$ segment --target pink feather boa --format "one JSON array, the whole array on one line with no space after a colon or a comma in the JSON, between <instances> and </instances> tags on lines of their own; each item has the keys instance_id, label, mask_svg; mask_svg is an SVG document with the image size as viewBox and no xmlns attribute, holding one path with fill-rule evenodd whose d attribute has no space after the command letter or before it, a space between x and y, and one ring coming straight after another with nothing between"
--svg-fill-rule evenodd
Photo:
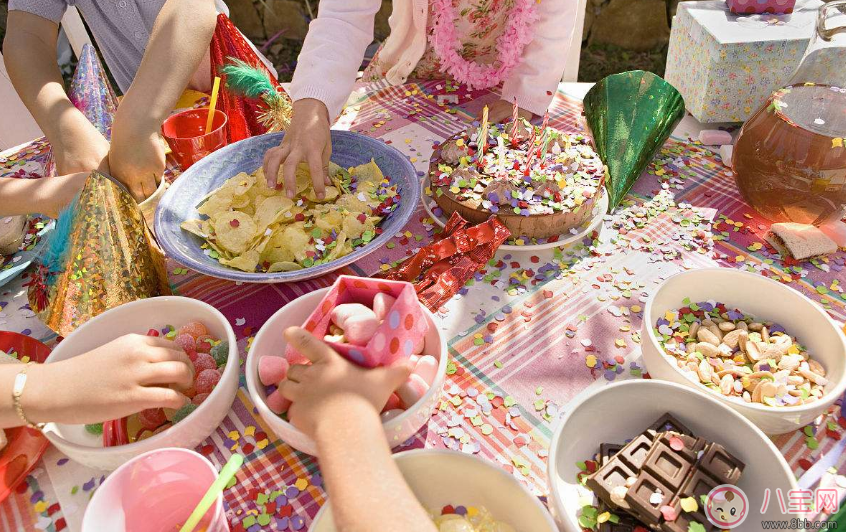
<instances>
[{"instance_id":1,"label":"pink feather boa","mask_svg":"<svg viewBox=\"0 0 846 532\"><path fill-rule=\"evenodd\" d=\"M508 16L507 26L497 41L499 55L496 61L489 65L481 64L466 60L460 54L461 42L457 34L455 22L457 16L452 0L431 0L433 7L433 30L431 34L431 44L440 61L442 69L457 81L467 85L471 90L493 87L502 82L521 61L524 48L533 38L532 29L537 17L535 0L516 0Z\"/></svg>"}]
</instances>

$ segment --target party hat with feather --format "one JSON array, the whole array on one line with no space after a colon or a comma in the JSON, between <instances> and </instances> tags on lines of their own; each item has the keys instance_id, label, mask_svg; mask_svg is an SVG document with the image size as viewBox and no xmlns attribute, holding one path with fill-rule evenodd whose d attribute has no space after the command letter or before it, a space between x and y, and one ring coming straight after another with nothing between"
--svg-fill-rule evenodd
<instances>
[{"instance_id":1,"label":"party hat with feather","mask_svg":"<svg viewBox=\"0 0 846 532\"><path fill-rule=\"evenodd\" d=\"M93 317L107 310L132 301L171 293L162 253L148 229L137 204L125 187L111 178L97 172L91 172L78 196L59 216L54 230L49 236L35 262L36 268L27 284L30 306L46 325L61 335L66 335Z\"/></svg>"}]
</instances>

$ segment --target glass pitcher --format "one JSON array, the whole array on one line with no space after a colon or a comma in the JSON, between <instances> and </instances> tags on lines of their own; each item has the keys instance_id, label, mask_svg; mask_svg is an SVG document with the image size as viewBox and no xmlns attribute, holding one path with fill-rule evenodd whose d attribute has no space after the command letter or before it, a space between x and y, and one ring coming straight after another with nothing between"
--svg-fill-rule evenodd
<instances>
[{"instance_id":1,"label":"glass pitcher","mask_svg":"<svg viewBox=\"0 0 846 532\"><path fill-rule=\"evenodd\" d=\"M824 5L819 10L815 33L799 67L787 85L775 91L763 106L744 125L735 144L732 161L736 181L746 201L765 217L777 222L790 221L816 225L843 216L846 203L846 0L837 0Z\"/></svg>"}]
</instances>

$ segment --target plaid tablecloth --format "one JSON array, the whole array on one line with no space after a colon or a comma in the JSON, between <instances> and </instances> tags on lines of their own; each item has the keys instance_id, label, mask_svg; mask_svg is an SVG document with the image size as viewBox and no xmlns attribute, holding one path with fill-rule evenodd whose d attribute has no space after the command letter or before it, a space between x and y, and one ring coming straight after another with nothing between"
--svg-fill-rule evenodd
<instances>
[{"instance_id":1,"label":"plaid tablecloth","mask_svg":"<svg viewBox=\"0 0 846 532\"><path fill-rule=\"evenodd\" d=\"M599 236L563 251L501 253L439 313L439 325L447 335L451 363L440 406L425 427L401 448L447 447L493 460L543 498L547 493L546 466L548 447L556 424L573 400L613 381L643 377L639 347L643 303L661 280L680 270L717 265L759 272L803 291L842 323L846 298L839 281L846 257L842 251L824 260L787 265L761 240L767 223L742 202L730 172L710 150L685 138L671 138L636 185L623 208L606 220ZM221 466L233 452L243 453L246 463L225 499L233 530L305 530L326 498L315 459L296 452L275 437L262 422L248 398L243 375L235 403L225 422L197 449ZM498 95L485 91L471 92L444 82L429 82L395 87L368 85L359 90L337 126L379 138L407 155L422 176L434 145L460 129ZM78 530L87 500L105 476L74 464L53 448L16 493L0 505L0 530ZM312 290L330 285L335 275L289 285L236 284L199 275L170 260L170 279L177 294L201 299L223 311L235 329L243 362L253 337L268 317L289 301ZM846 455L841 437L846 423L837 406L810 427L774 439L803 486L837 486L846 494ZM384 248L339 273L368 275L410 254L432 237L435 226L420 207L408 226ZM0 327L26 333L49 342L56 340L27 307L19 279L0 290ZM46 145L36 142L1 162L0 175L39 173ZM580 102L561 90L551 108L551 125L571 132L579 129Z\"/></svg>"}]
</instances>

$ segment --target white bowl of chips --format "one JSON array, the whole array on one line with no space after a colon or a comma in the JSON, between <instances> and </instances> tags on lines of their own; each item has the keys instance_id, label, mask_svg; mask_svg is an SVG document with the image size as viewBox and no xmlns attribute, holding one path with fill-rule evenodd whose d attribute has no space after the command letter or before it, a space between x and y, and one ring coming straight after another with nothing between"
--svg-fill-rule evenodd
<instances>
[{"instance_id":1,"label":"white bowl of chips","mask_svg":"<svg viewBox=\"0 0 846 532\"><path fill-rule=\"evenodd\" d=\"M710 268L683 272L670 277L660 285L645 306L642 332L644 365L653 378L671 381L686 385L713 396L743 415L767 434L780 434L797 430L810 423L843 395L846 387L846 336L820 306L792 288L758 274L723 268ZM786 333L799 341L807 350L807 354L824 368L826 381L822 397L813 402L790 406L773 406L752 402L746 402L739 397L726 397L717 389L708 388L691 378L678 367L675 357L665 353L655 329L657 321L668 313L684 307L686 298L693 302L713 301L723 303L763 322L774 322L783 327Z\"/></svg>"},{"instance_id":2,"label":"white bowl of chips","mask_svg":"<svg viewBox=\"0 0 846 532\"><path fill-rule=\"evenodd\" d=\"M46 363L58 362L87 352L126 334L144 334L151 328L159 329L167 325L179 326L191 321L198 321L204 324L213 337L229 342L227 361L219 381L205 400L185 418L164 431L142 440L119 446L103 447L103 436L87 432L84 425L75 425L51 423L45 427L44 434L56 447L74 461L90 467L111 471L138 455L156 449L168 447L194 448L215 431L229 412L238 388L239 374L238 350L234 332L228 321L218 310L204 302L186 297L166 296L139 300L111 309L93 318L66 337L52 352Z\"/></svg>"},{"instance_id":3,"label":"white bowl of chips","mask_svg":"<svg viewBox=\"0 0 846 532\"><path fill-rule=\"evenodd\" d=\"M384 143L359 134L343 131L332 131L332 162L328 171L332 182L323 201L316 198L307 165L300 165L297 174L297 194L292 202L283 191L268 188L262 170L264 153L281 142L283 132L248 138L216 151L194 164L175 181L164 195L156 211L155 224L157 238L168 255L184 265L207 275L242 282L292 282L319 276L351 263L379 248L404 228L416 208L420 195L420 184L414 168L404 155Z\"/></svg>"},{"instance_id":4,"label":"white bowl of chips","mask_svg":"<svg viewBox=\"0 0 846 532\"><path fill-rule=\"evenodd\" d=\"M501 529L519 532L557 532L558 528L544 505L519 481L495 463L478 457L455 451L426 449L401 452L394 455L394 459L410 488L425 509L438 515L445 506L462 507L471 511L487 511L494 520L510 527ZM333 521L331 504L325 503L316 516L308 532L333 532L337 530Z\"/></svg>"},{"instance_id":5,"label":"white bowl of chips","mask_svg":"<svg viewBox=\"0 0 846 532\"><path fill-rule=\"evenodd\" d=\"M583 462L594 459L602 443L623 444L637 436L667 412L686 426L694 435L720 444L745 465L737 485L747 498L748 518L732 532L760 532L762 519L784 519L775 496L775 489L781 489L784 496L797 487L795 477L781 454L770 439L745 418L708 394L675 383L652 380L636 379L603 386L570 405L565 416L558 425L549 448L548 475L551 495L550 508L565 532L581 532L584 528L579 521L585 506L596 506L596 496L577 480ZM766 514L760 514L766 490L771 492Z\"/></svg>"},{"instance_id":6,"label":"white bowl of chips","mask_svg":"<svg viewBox=\"0 0 846 532\"><path fill-rule=\"evenodd\" d=\"M258 379L258 363L262 356L283 356L288 345L282 333L291 326L302 326L329 290L325 288L304 295L290 302L269 318L259 331L251 345L245 367L247 388L253 403L261 416L274 433L296 450L317 456L317 449L313 440L270 410L266 403L266 389ZM425 339L424 354L434 356L438 361L437 373L430 387L420 400L402 413L382 424L389 443L392 447L401 445L414 435L429 421L432 411L437 405L445 379L448 356L445 340L430 311L421 305L421 309L429 325Z\"/></svg>"}]
</instances>

